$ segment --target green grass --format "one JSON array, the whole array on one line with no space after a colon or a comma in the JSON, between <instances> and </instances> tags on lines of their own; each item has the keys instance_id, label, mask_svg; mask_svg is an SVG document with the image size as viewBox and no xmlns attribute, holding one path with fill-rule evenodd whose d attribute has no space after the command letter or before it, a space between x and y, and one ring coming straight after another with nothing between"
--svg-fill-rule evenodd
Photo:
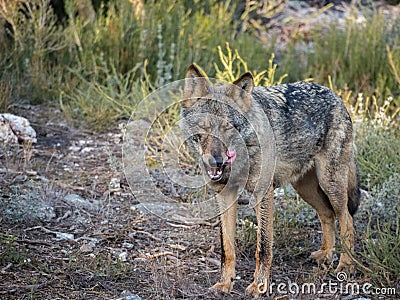
<instances>
[{"instance_id":1,"label":"green grass","mask_svg":"<svg viewBox=\"0 0 400 300\"><path fill-rule=\"evenodd\" d=\"M365 21L360 23L356 21L356 16L351 16L347 19L343 31L336 23L330 24L328 28L316 29L312 37L313 42L307 45L306 50L298 46L302 43L302 38L288 46L287 52L283 54L282 68L289 76L289 81L294 81L310 77L320 84L331 85L337 90L348 90L352 91L351 103L354 104L358 93L376 97L379 106L383 104L389 96L395 98L390 110L395 111L400 105L400 95L399 91L400 79L398 75L400 70L400 61L399 20L391 22L385 21L384 16L376 11L372 14L366 11L364 15Z\"/></svg>"},{"instance_id":2,"label":"green grass","mask_svg":"<svg viewBox=\"0 0 400 300\"><path fill-rule=\"evenodd\" d=\"M366 276L370 277L376 286L392 285L400 280L400 219L399 215L397 215L394 226L391 222L378 223L374 228L368 227L366 229L364 245L365 249L362 255L365 261L367 268L360 268Z\"/></svg>"},{"instance_id":3,"label":"green grass","mask_svg":"<svg viewBox=\"0 0 400 300\"><path fill-rule=\"evenodd\" d=\"M361 180L362 187L369 190L373 187L384 183L394 174L400 174L400 137L397 128L387 128L377 127L373 125L364 124L357 127L356 136L356 141L358 158L358 162L360 170Z\"/></svg>"},{"instance_id":4,"label":"green grass","mask_svg":"<svg viewBox=\"0 0 400 300\"><path fill-rule=\"evenodd\" d=\"M12 91L11 88L11 84L9 80L5 79L0 79L0 113L4 113L8 111L9 107L11 104L11 95Z\"/></svg>"},{"instance_id":5,"label":"green grass","mask_svg":"<svg viewBox=\"0 0 400 300\"><path fill-rule=\"evenodd\" d=\"M260 23L254 7L247 6L242 14L237 8L239 1L223 2L214 0L197 1L193 7L183 0L142 2L143 8L137 11L129 0L111 2L106 9L102 6L91 22L80 16L74 0L67 0L65 6L68 18L63 27L58 23L54 14L48 7L49 0L35 2L25 0L16 2L9 1L0 10L0 23L7 21L12 29L7 31L12 38L1 35L0 40L0 69L3 75L12 84L13 96L0 96L0 107L4 110L6 97L9 105L22 100L33 103L62 100L67 115L85 120L95 128L104 129L115 119L126 117L133 102L158 87L183 77L188 65L195 61L211 78L226 71L226 66L219 64L222 50L228 41L234 56L236 49L248 66L244 68L259 74L269 67L269 60L273 54L274 42L257 39L257 31L267 29ZM400 106L399 94L400 50L398 35L398 22L386 23L381 13L365 11L366 22L359 23L351 16L347 19L344 30L338 28L337 23L322 29L315 28L311 43L306 48L297 46L303 43L302 36L296 36L283 52L278 54L276 77L286 81L302 80L310 77L319 83L328 85L330 77L333 87L339 90L347 89L352 91L351 100L353 104L359 92L376 97L380 106L391 95L394 99L391 111ZM277 5L265 6L260 14L272 17L283 8L276 0ZM116 85L110 84L110 79L118 81Z\"/></svg>"},{"instance_id":6,"label":"green grass","mask_svg":"<svg viewBox=\"0 0 400 300\"><path fill-rule=\"evenodd\" d=\"M222 80L228 82L232 82L236 79L242 74L246 72L251 72L253 76L255 85L271 86L272 85L281 84L283 80L287 77L287 74L283 74L278 78L274 78L276 77L277 65L274 60L275 56L273 52L268 60L268 64L257 69L250 70L248 62L242 57L237 49L232 50L228 42L226 44L224 49L220 46L217 47L218 51L219 59L218 63L214 63L215 73L215 79Z\"/></svg>"},{"instance_id":7,"label":"green grass","mask_svg":"<svg viewBox=\"0 0 400 300\"><path fill-rule=\"evenodd\" d=\"M6 233L0 233L0 254L1 252L0 261L0 267L5 267L11 263L19 267L23 267L30 264L31 261L29 257L29 253L25 246L18 243L17 237Z\"/></svg>"},{"instance_id":8,"label":"green grass","mask_svg":"<svg viewBox=\"0 0 400 300\"><path fill-rule=\"evenodd\" d=\"M10 37L2 36L0 46L0 68L4 78L8 78L12 83L14 93L13 100L24 98L33 103L51 101L55 99L59 92L59 87L62 81L62 61L57 60L57 55L67 47L64 33L56 23L56 19L52 10L48 9L48 5L49 1L6 1L0 8L0 24L8 22L10 29L6 30Z\"/></svg>"},{"instance_id":9,"label":"green grass","mask_svg":"<svg viewBox=\"0 0 400 300\"><path fill-rule=\"evenodd\" d=\"M233 19L234 7L217 1L198 2L194 9L185 7L185 1L151 1L144 3L144 12L136 15L132 13L132 4L128 1L118 1L104 14L99 16L91 26L84 24L71 13L71 21L67 32L76 37L71 49L76 53L77 61L72 61L67 80L70 85L62 87L61 98L68 114L76 118L82 118L93 127L101 130L109 125L113 120L129 117L135 104L156 88L183 77L188 65L194 61L200 65L208 72L213 69L213 63L217 55L217 46L228 40L238 49L258 58L263 57L264 48L250 33L243 33L236 39L237 33L231 30L236 24Z\"/></svg>"}]
</instances>

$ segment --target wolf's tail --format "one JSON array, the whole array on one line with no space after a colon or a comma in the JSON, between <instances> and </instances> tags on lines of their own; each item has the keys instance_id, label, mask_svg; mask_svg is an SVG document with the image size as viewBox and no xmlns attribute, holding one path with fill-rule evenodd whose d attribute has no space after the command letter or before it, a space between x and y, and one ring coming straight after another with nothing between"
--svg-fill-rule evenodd
<instances>
[{"instance_id":1,"label":"wolf's tail","mask_svg":"<svg viewBox=\"0 0 400 300\"><path fill-rule=\"evenodd\" d=\"M354 156L350 164L349 174L348 181L348 209L352 217L357 211L360 203L361 196L360 189L360 181L358 169L355 157Z\"/></svg>"}]
</instances>

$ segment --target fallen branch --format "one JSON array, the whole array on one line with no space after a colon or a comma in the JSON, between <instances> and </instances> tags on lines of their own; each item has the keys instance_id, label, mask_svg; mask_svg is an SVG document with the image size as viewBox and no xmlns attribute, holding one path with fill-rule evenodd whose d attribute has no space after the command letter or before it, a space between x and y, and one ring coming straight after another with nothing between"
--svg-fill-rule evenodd
<instances>
[{"instance_id":1,"label":"fallen branch","mask_svg":"<svg viewBox=\"0 0 400 300\"><path fill-rule=\"evenodd\" d=\"M55 231L50 230L42 226L38 227L43 230L45 232L50 234L54 234L56 237L57 238L61 240L68 240L76 242L74 238L74 234L67 233Z\"/></svg>"},{"instance_id":2,"label":"fallen branch","mask_svg":"<svg viewBox=\"0 0 400 300\"><path fill-rule=\"evenodd\" d=\"M19 171L14 169L4 168L0 168L0 173L6 173L16 175L23 175L25 174L29 176L36 176L39 174L35 171L31 170L27 170Z\"/></svg>"},{"instance_id":3,"label":"fallen branch","mask_svg":"<svg viewBox=\"0 0 400 300\"><path fill-rule=\"evenodd\" d=\"M189 228L203 226L215 227L216 226L219 224L219 219L217 219L217 220L213 222L209 222L201 220L197 221L198 222L180 221L174 221L177 223L166 222L168 225L173 227L180 228Z\"/></svg>"},{"instance_id":4,"label":"fallen branch","mask_svg":"<svg viewBox=\"0 0 400 300\"><path fill-rule=\"evenodd\" d=\"M146 260L147 259L151 259L163 256L171 256L175 257L175 254L173 252L169 251L162 251L164 252L160 252L152 255L145 255Z\"/></svg>"},{"instance_id":5,"label":"fallen branch","mask_svg":"<svg viewBox=\"0 0 400 300\"><path fill-rule=\"evenodd\" d=\"M137 233L138 234L147 235L145 236L149 237L154 240L158 242L161 242L164 241L160 238L156 237L152 234L148 232L140 230L136 230L130 234L131 237Z\"/></svg>"},{"instance_id":6,"label":"fallen branch","mask_svg":"<svg viewBox=\"0 0 400 300\"><path fill-rule=\"evenodd\" d=\"M15 240L20 243L24 243L36 245L44 245L50 247L51 247L54 245L50 243L42 240L34 240L22 239L18 239L20 240Z\"/></svg>"},{"instance_id":7,"label":"fallen branch","mask_svg":"<svg viewBox=\"0 0 400 300\"><path fill-rule=\"evenodd\" d=\"M186 228L186 229L194 227L199 227L199 225L197 224L186 225L184 224L178 224L167 222L166 223L166 224L172 227L179 228Z\"/></svg>"},{"instance_id":8,"label":"fallen branch","mask_svg":"<svg viewBox=\"0 0 400 300\"><path fill-rule=\"evenodd\" d=\"M221 265L221 261L217 259L209 257L204 257L206 258L202 258L199 260L210 263L218 267L222 266Z\"/></svg>"},{"instance_id":9,"label":"fallen branch","mask_svg":"<svg viewBox=\"0 0 400 300\"><path fill-rule=\"evenodd\" d=\"M57 280L55 279L54 279L47 282L44 282L39 284L35 284L23 286L16 287L12 289L1 291L0 292L1 295L8 294L12 294L17 292L19 293L27 291L37 291L37 290L50 285L54 283Z\"/></svg>"},{"instance_id":10,"label":"fallen branch","mask_svg":"<svg viewBox=\"0 0 400 300\"><path fill-rule=\"evenodd\" d=\"M68 189L78 191L86 191L86 188L77 186L74 186L57 181L55 181L51 182L63 189Z\"/></svg>"},{"instance_id":11,"label":"fallen branch","mask_svg":"<svg viewBox=\"0 0 400 300\"><path fill-rule=\"evenodd\" d=\"M10 262L9 265L8 263L6 267L5 265L5 267L1 269L1 273L6 273L7 270L13 266L12 262L11 264Z\"/></svg>"},{"instance_id":12,"label":"fallen branch","mask_svg":"<svg viewBox=\"0 0 400 300\"><path fill-rule=\"evenodd\" d=\"M4 168L0 168L0 173L4 173L15 174L19 175L23 174L23 172L12 169Z\"/></svg>"}]
</instances>

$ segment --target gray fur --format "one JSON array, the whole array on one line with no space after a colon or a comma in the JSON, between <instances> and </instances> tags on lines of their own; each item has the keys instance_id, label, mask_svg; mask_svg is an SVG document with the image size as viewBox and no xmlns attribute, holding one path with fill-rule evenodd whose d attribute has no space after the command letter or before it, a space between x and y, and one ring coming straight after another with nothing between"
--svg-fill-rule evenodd
<instances>
[{"instance_id":1,"label":"gray fur","mask_svg":"<svg viewBox=\"0 0 400 300\"><path fill-rule=\"evenodd\" d=\"M250 73L245 73L231 85L213 86L206 82L196 67L190 66L186 77L185 94L187 100L183 103L181 115L184 119L182 125L192 149L200 155L205 174L223 174L212 178L210 185L218 194L221 207L226 208L221 215L222 266L221 279L212 289L219 291L230 292L234 275L235 256L232 241L234 234L228 228L236 217L236 208L228 209L231 205L236 206L237 190L239 185L244 182L246 189L255 193L257 202L256 211L259 227L257 236L256 269L253 283L246 289L247 293L256 296L267 291L272 255L273 188L290 182L303 198L316 209L322 225L323 233L322 249L311 254L319 262L332 259L334 248L335 216L339 218L342 239L351 252L354 247L354 235L352 221L352 216L357 210L359 202L359 183L353 141L352 122L345 106L340 98L330 89L312 83L300 82L269 87L255 87ZM274 183L269 188L261 167L263 163L274 165L272 177ZM346 253L342 253L337 271L351 264L350 258ZM216 162L229 160L233 148L236 153L236 160L231 164L224 163L217 166ZM265 186L265 191L260 193L257 184Z\"/></svg>"}]
</instances>

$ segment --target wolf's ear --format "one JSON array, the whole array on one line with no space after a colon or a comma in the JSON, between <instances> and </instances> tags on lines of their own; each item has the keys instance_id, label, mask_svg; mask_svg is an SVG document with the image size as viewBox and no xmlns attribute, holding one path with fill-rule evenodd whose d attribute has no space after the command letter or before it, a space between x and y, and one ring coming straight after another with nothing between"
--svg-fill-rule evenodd
<instances>
[{"instance_id":1,"label":"wolf's ear","mask_svg":"<svg viewBox=\"0 0 400 300\"><path fill-rule=\"evenodd\" d=\"M229 89L227 93L228 97L232 98L241 109L246 112L248 111L252 100L252 96L251 96L254 86L254 80L252 75L250 72L246 72L237 79Z\"/></svg>"},{"instance_id":2,"label":"wolf's ear","mask_svg":"<svg viewBox=\"0 0 400 300\"><path fill-rule=\"evenodd\" d=\"M204 77L201 73L199 69L193 64L191 64L188 69L186 73L185 79L186 78L191 78Z\"/></svg>"},{"instance_id":3,"label":"wolf's ear","mask_svg":"<svg viewBox=\"0 0 400 300\"><path fill-rule=\"evenodd\" d=\"M254 80L252 74L249 72L247 72L243 74L237 80L232 83L235 85L236 85L247 92L247 93L251 94L254 87Z\"/></svg>"},{"instance_id":4,"label":"wolf's ear","mask_svg":"<svg viewBox=\"0 0 400 300\"><path fill-rule=\"evenodd\" d=\"M187 108L191 106L195 100L195 98L204 97L207 93L207 83L205 77L201 73L199 69L193 64L189 66L189 67L186 73L185 79L184 94L185 101L182 102L183 107Z\"/></svg>"}]
</instances>

